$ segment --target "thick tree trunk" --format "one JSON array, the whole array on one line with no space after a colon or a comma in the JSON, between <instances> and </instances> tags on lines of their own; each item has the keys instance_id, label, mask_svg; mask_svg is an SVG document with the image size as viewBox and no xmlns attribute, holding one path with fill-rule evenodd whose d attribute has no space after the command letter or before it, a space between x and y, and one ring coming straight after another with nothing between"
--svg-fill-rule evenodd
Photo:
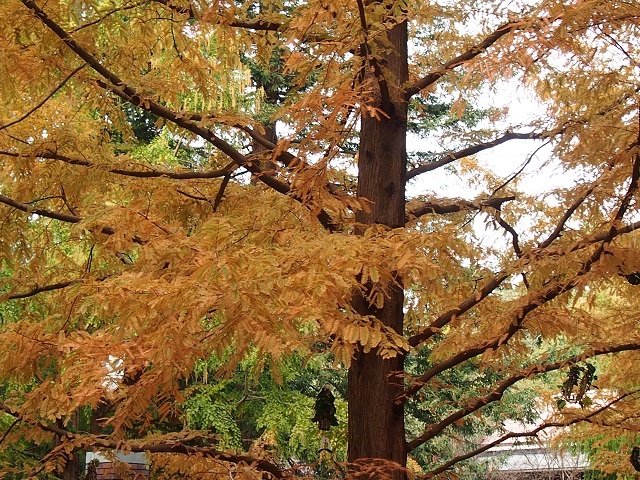
<instances>
[{"instance_id":1,"label":"thick tree trunk","mask_svg":"<svg viewBox=\"0 0 640 480\"><path fill-rule=\"evenodd\" d=\"M80 477L80 458L78 453L73 453L68 457L63 470L58 476L61 480L78 480ZM76 409L68 425L65 425L63 421L59 419L56 423L56 426L61 429L70 428L73 432L79 427L80 415L80 411ZM54 438L54 447L58 447L62 444L62 440L57 434Z\"/></svg>"},{"instance_id":2,"label":"thick tree trunk","mask_svg":"<svg viewBox=\"0 0 640 480\"><path fill-rule=\"evenodd\" d=\"M393 228L404 226L405 219L405 188L407 107L396 86L403 86L408 79L407 58L407 34L406 23L402 23L389 32L389 39L395 49L389 53L383 68L389 73L388 81L392 104L386 113L390 118L382 116L378 119L368 117L362 118L360 138L358 195L372 201L371 212L359 212L356 220L365 225L377 223ZM406 447L403 409L394 404L394 399L403 389L402 373L404 360L403 356L385 360L378 356L374 350L367 354L361 352L353 359L349 374L349 462L361 459L376 459L389 460L402 466L406 465ZM390 287L390 293L381 310L369 305L362 297L353 303L361 314L373 315L386 325L401 333L403 329L403 305L404 297L401 279L397 279L399 284ZM392 477L400 480L406 476L400 468ZM381 477L372 474L371 479Z\"/></svg>"},{"instance_id":3,"label":"thick tree trunk","mask_svg":"<svg viewBox=\"0 0 640 480\"><path fill-rule=\"evenodd\" d=\"M260 167L263 172L273 175L276 168L275 163L268 159L259 157L269 153L271 151L254 139L252 142L252 155L255 160L253 161L258 161ZM265 129L264 137L272 143L277 143L277 135L275 123L269 123L263 126ZM256 185L260 183L258 179L253 175L251 179L251 184Z\"/></svg>"}]
</instances>

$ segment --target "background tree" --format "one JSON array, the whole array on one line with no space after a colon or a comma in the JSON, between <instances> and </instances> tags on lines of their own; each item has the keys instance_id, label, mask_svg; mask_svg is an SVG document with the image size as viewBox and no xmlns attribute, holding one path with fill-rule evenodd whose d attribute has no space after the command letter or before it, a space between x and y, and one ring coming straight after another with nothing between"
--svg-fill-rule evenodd
<instances>
[{"instance_id":1,"label":"background tree","mask_svg":"<svg viewBox=\"0 0 640 480\"><path fill-rule=\"evenodd\" d=\"M5 272L2 300L23 305L21 319L4 324L0 340L0 374L13 385L1 407L13 420L2 445L27 437L32 442L60 441L29 473L64 470L72 453L94 448L152 452L162 474L256 477L256 471L279 478L297 473L277 455L227 442L219 424L213 437L183 426L185 410L195 416L199 408L185 400L187 381L201 363L212 358L220 378L232 375L251 356L255 378L266 369L273 376L288 358L331 355L335 369L348 369L348 466L339 472L364 478L404 478L408 454L446 438L455 443L455 428L484 417L524 380L607 354L615 368L598 379L611 394L606 407L596 404L547 425L569 424L593 419L636 402L637 312L637 190L640 177L637 44L640 6L626 1L409 3L390 1L233 2L101 0L48 2L8 0L0 4L1 98L0 254ZM529 139L533 154L543 141L551 158L541 166L548 177L556 168L572 179L569 187L550 187L543 197L525 191L527 164L503 178L479 164L474 155L515 139ZM507 80L530 88L541 104L526 125L516 124L497 105L475 122L466 107L482 91L503 92ZM438 171L453 166L472 179L479 196L458 200L436 187ZM422 479L453 470L484 449L461 445L446 457L423 458ZM505 233L508 240L487 246L471 221L477 215ZM428 401L434 391L449 392L449 404L412 415L413 404ZM615 292L624 300L606 313L590 307L598 292ZM460 391L454 383L455 372L477 370L481 386ZM408 131L429 127L427 139L407 161ZM531 352L531 340L553 347L553 356ZM411 180L427 188L410 199L407 187ZM276 144L262 125L282 125ZM88 412L88 428L72 423L80 411ZM287 76L283 90L268 83ZM260 77L274 62L274 78ZM447 118L439 105L451 105ZM262 185L250 185L248 173Z\"/></svg>"}]
</instances>

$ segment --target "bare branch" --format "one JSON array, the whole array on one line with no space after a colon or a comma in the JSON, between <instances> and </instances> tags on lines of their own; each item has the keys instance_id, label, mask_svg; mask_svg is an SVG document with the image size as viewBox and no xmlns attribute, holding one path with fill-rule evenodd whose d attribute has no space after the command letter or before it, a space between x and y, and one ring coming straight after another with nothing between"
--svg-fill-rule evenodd
<instances>
[{"instance_id":1,"label":"bare branch","mask_svg":"<svg viewBox=\"0 0 640 480\"><path fill-rule=\"evenodd\" d=\"M515 196L491 198L473 201L458 199L453 200L443 199L436 202L430 201L421 202L406 213L407 222L426 214L446 214L469 210L481 210L490 207L499 210L503 203L515 200Z\"/></svg>"},{"instance_id":2,"label":"bare branch","mask_svg":"<svg viewBox=\"0 0 640 480\"><path fill-rule=\"evenodd\" d=\"M527 133L507 132L502 136L490 141L474 145L455 152L448 153L443 155L434 161L414 168L408 171L406 175L407 180L415 177L423 173L435 170L456 160L470 156L491 148L511 140L518 139L523 140L544 138L542 134L531 132Z\"/></svg>"},{"instance_id":3,"label":"bare branch","mask_svg":"<svg viewBox=\"0 0 640 480\"><path fill-rule=\"evenodd\" d=\"M509 22L500 26L493 32L486 37L479 43L470 48L458 56L445 63L436 70L428 74L406 89L405 94L405 99L408 100L413 96L422 90L432 85L449 72L478 56L501 38L509 33L522 28L522 22Z\"/></svg>"}]
</instances>

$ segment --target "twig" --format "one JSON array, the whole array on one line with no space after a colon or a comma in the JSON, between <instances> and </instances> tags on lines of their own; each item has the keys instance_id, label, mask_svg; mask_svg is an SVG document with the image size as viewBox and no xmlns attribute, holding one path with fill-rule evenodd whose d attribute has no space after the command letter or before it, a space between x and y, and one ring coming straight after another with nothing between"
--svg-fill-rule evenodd
<instances>
[{"instance_id":1,"label":"twig","mask_svg":"<svg viewBox=\"0 0 640 480\"><path fill-rule=\"evenodd\" d=\"M61 83L57 85L54 89L32 108L20 117L17 119L6 124L0 126L0 131L4 130L24 120L40 108L61 89L62 89L67 82L81 70L87 65L87 63L83 63L63 79Z\"/></svg>"}]
</instances>

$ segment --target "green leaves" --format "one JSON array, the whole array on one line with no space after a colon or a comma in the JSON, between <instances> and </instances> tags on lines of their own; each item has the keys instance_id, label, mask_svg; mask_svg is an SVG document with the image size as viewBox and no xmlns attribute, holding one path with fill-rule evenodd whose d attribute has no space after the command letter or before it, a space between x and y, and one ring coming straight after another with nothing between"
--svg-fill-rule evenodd
<instances>
[{"instance_id":1,"label":"green leaves","mask_svg":"<svg viewBox=\"0 0 640 480\"><path fill-rule=\"evenodd\" d=\"M202 385L184 402L185 416L188 428L199 430L205 430L213 433L220 447L224 449L231 448L242 449L242 433L237 422L238 417L237 402L234 398L239 395L229 395L229 388L231 384L228 380L214 383Z\"/></svg>"}]
</instances>

